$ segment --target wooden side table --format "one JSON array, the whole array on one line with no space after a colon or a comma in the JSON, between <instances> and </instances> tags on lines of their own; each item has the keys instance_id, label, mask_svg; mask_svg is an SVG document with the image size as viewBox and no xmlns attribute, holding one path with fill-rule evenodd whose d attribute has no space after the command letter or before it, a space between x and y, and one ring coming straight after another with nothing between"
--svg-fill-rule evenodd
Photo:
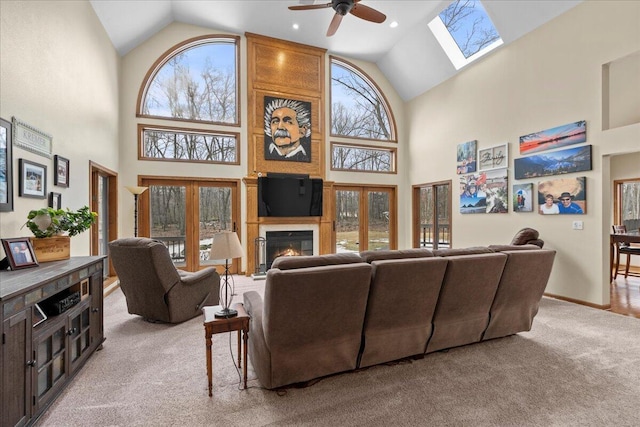
<instances>
[{"instance_id":1,"label":"wooden side table","mask_svg":"<svg viewBox=\"0 0 640 427\"><path fill-rule=\"evenodd\" d=\"M242 303L232 304L232 308L238 311L238 315L230 318L215 318L214 312L221 310L221 306L211 306L203 307L204 322L206 345L206 356L208 383L209 396L212 396L212 353L211 351L213 334L238 331L238 367L242 362L244 389L247 389L247 349L250 317L246 312Z\"/></svg>"}]
</instances>

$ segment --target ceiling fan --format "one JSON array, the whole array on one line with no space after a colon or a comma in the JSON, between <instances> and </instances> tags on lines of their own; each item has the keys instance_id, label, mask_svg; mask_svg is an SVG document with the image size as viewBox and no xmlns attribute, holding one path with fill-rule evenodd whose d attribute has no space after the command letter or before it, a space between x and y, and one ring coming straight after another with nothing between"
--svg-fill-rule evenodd
<instances>
[{"instance_id":1,"label":"ceiling fan","mask_svg":"<svg viewBox=\"0 0 640 427\"><path fill-rule=\"evenodd\" d=\"M359 5L360 0L332 0L330 3L314 5L316 4L307 5L289 6L289 10L306 10L327 8L329 7L333 8L336 12L330 24L326 35L329 37L335 34L343 18L347 13L351 13L357 17L371 22L380 23L384 22L386 18L386 15L370 7L360 4Z\"/></svg>"}]
</instances>

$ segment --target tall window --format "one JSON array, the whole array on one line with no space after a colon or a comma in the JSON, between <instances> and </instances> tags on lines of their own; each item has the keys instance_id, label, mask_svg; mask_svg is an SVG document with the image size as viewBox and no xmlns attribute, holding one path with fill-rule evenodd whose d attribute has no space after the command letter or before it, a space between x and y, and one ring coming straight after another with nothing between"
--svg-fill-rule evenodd
<instances>
[{"instance_id":1,"label":"tall window","mask_svg":"<svg viewBox=\"0 0 640 427\"><path fill-rule=\"evenodd\" d=\"M144 83L138 110L140 116L238 125L238 90L237 86L238 60L238 37L218 36L209 36L192 39L178 45L161 57L150 71Z\"/></svg>"},{"instance_id":2,"label":"tall window","mask_svg":"<svg viewBox=\"0 0 640 427\"><path fill-rule=\"evenodd\" d=\"M372 80L367 77L364 72L348 62L335 58L331 58L331 137L350 138L350 144L334 143L331 147L331 164L333 170L349 170L375 172L395 172L395 149L379 143L396 143L395 125L391 111L386 100L379 89ZM370 145L356 146L365 142Z\"/></svg>"}]
</instances>

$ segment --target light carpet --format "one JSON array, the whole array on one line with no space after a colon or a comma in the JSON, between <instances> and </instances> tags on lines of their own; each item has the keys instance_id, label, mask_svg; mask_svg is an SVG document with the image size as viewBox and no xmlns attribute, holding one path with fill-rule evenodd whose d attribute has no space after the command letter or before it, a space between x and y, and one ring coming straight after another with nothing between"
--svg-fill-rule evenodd
<instances>
[{"instance_id":1,"label":"light carpet","mask_svg":"<svg viewBox=\"0 0 640 427\"><path fill-rule=\"evenodd\" d=\"M423 359L379 366L326 378L307 388L290 389L283 395L262 388L249 366L249 389L241 390L240 376L235 367L236 333L214 335L213 397L208 397L205 361L205 342L201 316L179 325L153 324L127 313L124 295L118 290L105 299L105 347L93 355L64 392L38 422L45 426L306 426L385 426L393 424L405 426L636 426L640 424L640 320L544 297L531 332L427 355ZM262 292L264 283L236 276L237 302L242 300L242 292L252 289Z\"/></svg>"}]
</instances>

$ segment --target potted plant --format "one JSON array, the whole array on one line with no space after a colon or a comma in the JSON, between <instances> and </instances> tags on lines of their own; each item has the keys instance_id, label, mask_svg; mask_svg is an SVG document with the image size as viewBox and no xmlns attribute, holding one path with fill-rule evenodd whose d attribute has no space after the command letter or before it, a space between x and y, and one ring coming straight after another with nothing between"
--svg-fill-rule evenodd
<instances>
[{"instance_id":1,"label":"potted plant","mask_svg":"<svg viewBox=\"0 0 640 427\"><path fill-rule=\"evenodd\" d=\"M68 209L55 209L49 207L30 211L25 224L31 231L35 237L30 239L37 258L39 262L45 262L70 258L70 238L83 232L89 229L95 221L97 217L97 213L90 211L88 206L84 206L76 211L72 211Z\"/></svg>"}]
</instances>

